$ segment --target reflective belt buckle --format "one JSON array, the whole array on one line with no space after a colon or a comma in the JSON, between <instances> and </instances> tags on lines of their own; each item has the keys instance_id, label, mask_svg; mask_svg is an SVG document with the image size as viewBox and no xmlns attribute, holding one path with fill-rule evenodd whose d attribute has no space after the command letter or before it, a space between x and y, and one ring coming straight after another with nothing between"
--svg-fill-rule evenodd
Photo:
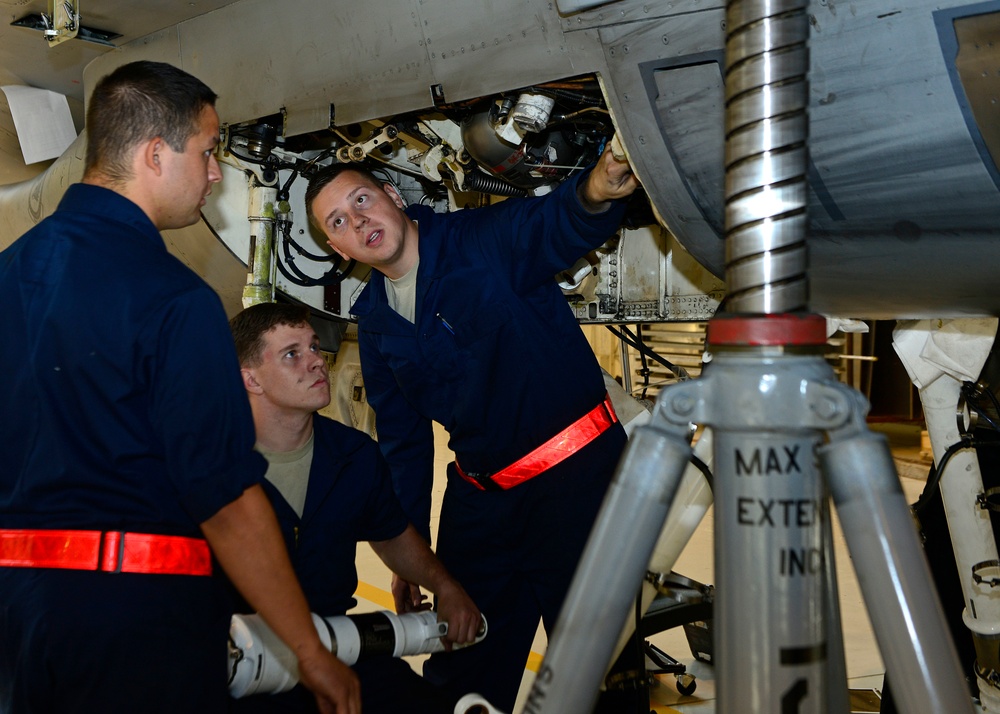
<instances>
[{"instance_id":1,"label":"reflective belt buckle","mask_svg":"<svg viewBox=\"0 0 1000 714\"><path fill-rule=\"evenodd\" d=\"M486 473L478 473L476 474L471 474L472 477L479 486L485 491L500 491L505 490L493 480L492 474Z\"/></svg>"},{"instance_id":2,"label":"reflective belt buckle","mask_svg":"<svg viewBox=\"0 0 1000 714\"><path fill-rule=\"evenodd\" d=\"M617 423L619 420L615 411L612 400L609 393L606 393L605 397L601 404L602 405L611 424Z\"/></svg>"},{"instance_id":3,"label":"reflective belt buckle","mask_svg":"<svg viewBox=\"0 0 1000 714\"><path fill-rule=\"evenodd\" d=\"M469 472L463 471L456 460L455 464L457 473L464 479L482 491L494 492L504 490L501 486L494 481L491 474L487 473Z\"/></svg>"},{"instance_id":4,"label":"reflective belt buckle","mask_svg":"<svg viewBox=\"0 0 1000 714\"><path fill-rule=\"evenodd\" d=\"M98 563L98 570L111 573L121 573L124 557L126 532L122 531L101 531L100 536Z\"/></svg>"}]
</instances>

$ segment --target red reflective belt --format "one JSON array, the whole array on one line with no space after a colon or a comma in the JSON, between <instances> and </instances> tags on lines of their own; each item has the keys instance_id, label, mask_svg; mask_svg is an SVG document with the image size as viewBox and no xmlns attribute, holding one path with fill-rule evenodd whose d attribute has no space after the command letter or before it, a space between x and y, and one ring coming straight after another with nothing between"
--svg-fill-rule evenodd
<instances>
[{"instance_id":1,"label":"red reflective belt","mask_svg":"<svg viewBox=\"0 0 1000 714\"><path fill-rule=\"evenodd\" d=\"M0 567L53 568L130 573L196 575L208 575L212 574L211 553L206 541L199 538L113 531L65 530L16 530L0 529Z\"/></svg>"},{"instance_id":2,"label":"red reflective belt","mask_svg":"<svg viewBox=\"0 0 1000 714\"><path fill-rule=\"evenodd\" d=\"M484 485L483 480L502 490L507 490L534 477L564 460L579 450L609 428L618 421L609 395L606 394L604 400L588 413L522 458L498 472L486 475L465 473L456 460L456 471L461 477L481 490L488 490L488 485Z\"/></svg>"}]
</instances>

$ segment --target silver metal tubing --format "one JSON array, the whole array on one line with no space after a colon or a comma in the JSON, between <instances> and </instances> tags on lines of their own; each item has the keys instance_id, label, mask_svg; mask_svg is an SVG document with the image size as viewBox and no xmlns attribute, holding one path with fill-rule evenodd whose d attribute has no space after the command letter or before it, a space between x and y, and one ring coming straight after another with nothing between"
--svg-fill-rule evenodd
<instances>
[{"instance_id":1,"label":"silver metal tubing","mask_svg":"<svg viewBox=\"0 0 1000 714\"><path fill-rule=\"evenodd\" d=\"M899 701L899 710L916 714L972 714L972 701L931 580L931 576L919 543L915 526L896 474L888 444L882 436L863 433L844 440L838 440L818 449L821 465L827 476L848 546L857 570L861 587L882 656L894 679L907 684L893 693Z\"/></svg>"},{"instance_id":2,"label":"silver metal tubing","mask_svg":"<svg viewBox=\"0 0 1000 714\"><path fill-rule=\"evenodd\" d=\"M805 310L808 300L806 240L807 176L808 96L807 3L802 0L736 0L727 5L726 73L726 134L725 167L726 278L732 312L772 314Z\"/></svg>"},{"instance_id":3,"label":"silver metal tubing","mask_svg":"<svg viewBox=\"0 0 1000 714\"><path fill-rule=\"evenodd\" d=\"M753 351L714 343L714 359L699 381L707 421L714 434L715 586L714 610L718 712L795 712L799 714L840 714L830 704L846 704L843 655L830 548L826 542L830 516L827 492L812 454L822 441L824 427L841 422L848 403L831 392L832 370L819 354Z\"/></svg>"},{"instance_id":4,"label":"silver metal tubing","mask_svg":"<svg viewBox=\"0 0 1000 714\"><path fill-rule=\"evenodd\" d=\"M828 488L822 503L826 512L821 524L823 531L825 578L827 586L825 597L828 657L828 672L827 691L828 711L835 713L849 711L849 697L847 679L846 657L840 608L839 586L837 582L835 552L832 524L830 514L830 501Z\"/></svg>"},{"instance_id":5,"label":"silver metal tubing","mask_svg":"<svg viewBox=\"0 0 1000 714\"><path fill-rule=\"evenodd\" d=\"M684 473L654 548L647 570L647 575L664 576L671 574L676 561L702 521L713 501L711 487L705 476L693 463L689 463ZM706 427L693 449L694 456L701 459L711 470L713 462L712 447L713 441L712 430ZM658 587L647 577L641 584L641 612L644 616L658 594ZM615 661L630 639L635 630L634 618L628 618L611 661Z\"/></svg>"},{"instance_id":6,"label":"silver metal tubing","mask_svg":"<svg viewBox=\"0 0 1000 714\"><path fill-rule=\"evenodd\" d=\"M596 700L601 682L621 631L634 603L641 579L691 453L682 429L665 430L657 421L658 410L650 424L640 426L632 436L598 516L571 584L544 658L522 711L531 714L580 714L591 711Z\"/></svg>"}]
</instances>

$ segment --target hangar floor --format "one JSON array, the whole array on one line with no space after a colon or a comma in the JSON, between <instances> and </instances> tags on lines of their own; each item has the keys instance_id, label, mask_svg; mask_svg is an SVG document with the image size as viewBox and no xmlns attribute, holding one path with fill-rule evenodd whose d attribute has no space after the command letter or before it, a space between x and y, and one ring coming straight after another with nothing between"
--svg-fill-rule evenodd
<instances>
[{"instance_id":1,"label":"hangar floor","mask_svg":"<svg viewBox=\"0 0 1000 714\"><path fill-rule=\"evenodd\" d=\"M855 711L878 711L878 691L882 686L884 668L849 556L838 524L834 516L835 553L845 642L849 687L854 690L852 704ZM650 710L660 714L715 714L715 685L713 667L695 659L683 629L679 627L649 637L651 643L687 667L687 671L696 677L696 688L692 696L681 696L677 690L675 677L669 674L657 675L657 686L651 691ZM913 503L923 488L929 464L920 454L919 427L911 425L881 425L873 427L888 434L907 501ZM358 558L360 583L357 595L359 602L357 612L393 608L389 590L389 572L366 545L361 545ZM712 513L711 508L678 560L675 571L701 583L713 583ZM544 633L539 629L527 664L516 711L520 711L546 645ZM439 428L436 432L438 456L435 467L435 510L439 505L443 491L445 466L451 458L446 446L446 435ZM421 657L409 658L418 671Z\"/></svg>"}]
</instances>

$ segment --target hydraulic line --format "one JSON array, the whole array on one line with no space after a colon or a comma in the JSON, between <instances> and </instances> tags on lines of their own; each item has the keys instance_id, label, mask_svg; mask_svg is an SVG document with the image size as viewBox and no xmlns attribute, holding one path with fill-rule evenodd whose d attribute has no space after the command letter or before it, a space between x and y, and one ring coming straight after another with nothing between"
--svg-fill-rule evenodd
<instances>
[{"instance_id":1,"label":"hydraulic line","mask_svg":"<svg viewBox=\"0 0 1000 714\"><path fill-rule=\"evenodd\" d=\"M620 330L610 325L604 325L607 329L624 343L632 347L646 357L655 361L672 372L679 380L683 380L692 379L686 369L667 360L650 348L640 339L625 326Z\"/></svg>"},{"instance_id":2,"label":"hydraulic line","mask_svg":"<svg viewBox=\"0 0 1000 714\"><path fill-rule=\"evenodd\" d=\"M348 260L345 267L342 257L336 254L324 255L312 254L306 251L288 235L292 224L288 221L282 221L282 251L283 259L276 259L277 268L285 278L294 284L304 287L333 285L342 282L356 265L356 260ZM334 263L330 270L320 277L311 277L296 267L294 263L295 259L291 252L292 246L302 257L315 262L330 262Z\"/></svg>"},{"instance_id":3,"label":"hydraulic line","mask_svg":"<svg viewBox=\"0 0 1000 714\"><path fill-rule=\"evenodd\" d=\"M479 192L510 197L523 197L527 195L526 191L514 186L499 178L487 175L477 170L472 170L465 174L465 184L467 189Z\"/></svg>"}]
</instances>

